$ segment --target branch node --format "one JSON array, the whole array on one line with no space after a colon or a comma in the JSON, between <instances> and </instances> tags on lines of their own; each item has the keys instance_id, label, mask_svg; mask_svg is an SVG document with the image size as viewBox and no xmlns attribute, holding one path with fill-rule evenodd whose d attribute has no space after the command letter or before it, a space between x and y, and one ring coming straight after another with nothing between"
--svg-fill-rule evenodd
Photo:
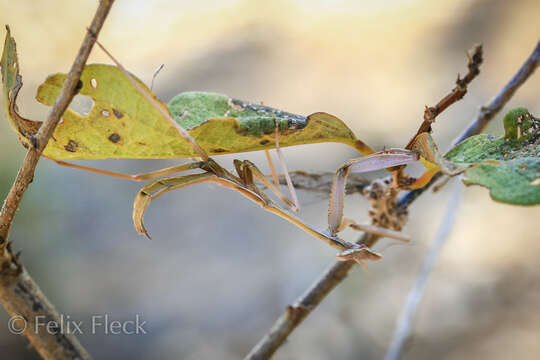
<instances>
[{"instance_id":1,"label":"branch node","mask_svg":"<svg viewBox=\"0 0 540 360\"><path fill-rule=\"evenodd\" d=\"M88 27L86 29L88 33L94 40L94 42L97 38L97 34L94 32Z\"/></svg>"},{"instance_id":2,"label":"branch node","mask_svg":"<svg viewBox=\"0 0 540 360\"><path fill-rule=\"evenodd\" d=\"M31 144L34 149L38 149L39 142L37 137L33 135L29 137L29 140Z\"/></svg>"},{"instance_id":3,"label":"branch node","mask_svg":"<svg viewBox=\"0 0 540 360\"><path fill-rule=\"evenodd\" d=\"M425 106L424 120L413 137L405 147L405 149L411 149L414 143L415 138L420 134L426 132L431 132L431 125L435 120L437 116L450 106L464 97L467 91L467 87L471 82L480 72L479 68L483 61L481 45L475 45L467 54L467 62L468 72L462 79L459 74L457 75L456 86L452 91L441 99L435 106L431 107Z\"/></svg>"}]
</instances>

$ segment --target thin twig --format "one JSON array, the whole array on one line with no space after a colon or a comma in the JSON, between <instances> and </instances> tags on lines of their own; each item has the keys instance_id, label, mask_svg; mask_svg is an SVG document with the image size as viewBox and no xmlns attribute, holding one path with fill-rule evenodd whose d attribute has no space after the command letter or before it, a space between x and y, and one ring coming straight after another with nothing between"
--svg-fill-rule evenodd
<instances>
[{"instance_id":1,"label":"thin twig","mask_svg":"<svg viewBox=\"0 0 540 360\"><path fill-rule=\"evenodd\" d=\"M62 115L69 105L77 91L82 71L97 37L110 10L114 0L101 0L90 27L84 38L81 46L60 93L46 120L40 128L38 133L31 141L32 145L28 151L14 183L4 202L0 215L0 301L11 316L21 316L26 320L27 328L23 333L44 359L86 359L90 358L73 334L60 331L48 332L46 326L37 326L36 321L61 323L60 316L26 271L20 262L17 255L14 255L8 240L9 232L15 213L26 190L32 181L37 164L41 154L53 133Z\"/></svg>"},{"instance_id":2,"label":"thin twig","mask_svg":"<svg viewBox=\"0 0 540 360\"><path fill-rule=\"evenodd\" d=\"M431 126L435 119L440 114L447 108L456 102L462 99L467 92L467 87L480 72L480 66L483 61L483 52L482 45L476 45L467 53L468 63L468 72L462 80L458 74L456 82L456 87L447 95L440 100L435 106L431 107L425 106L424 119L415 135L404 148L407 149L411 149L415 139L418 135L424 132L431 132Z\"/></svg>"},{"instance_id":3,"label":"thin twig","mask_svg":"<svg viewBox=\"0 0 540 360\"><path fill-rule=\"evenodd\" d=\"M532 75L538 66L540 66L540 41L539 41L532 53L519 70L497 96L486 106L481 107L480 111L476 118L460 136L455 142L456 144L473 135L481 133L488 123L504 106L512 97L517 89Z\"/></svg>"},{"instance_id":4,"label":"thin twig","mask_svg":"<svg viewBox=\"0 0 540 360\"><path fill-rule=\"evenodd\" d=\"M289 172L292 184L297 189L321 194L328 196L331 190L333 180L335 173L333 172L309 172L298 170L296 171ZM370 181L363 177L357 174L350 174L345 189L347 195L355 193L362 193L363 189L370 184ZM287 185L286 180L284 176L279 176L279 184L283 185Z\"/></svg>"},{"instance_id":5,"label":"thin twig","mask_svg":"<svg viewBox=\"0 0 540 360\"><path fill-rule=\"evenodd\" d=\"M434 239L430 248L426 254L423 264L414 284L409 293L403 310L398 323L394 337L385 358L387 360L395 360L399 359L409 335L415 315L430 276L434 268L435 264L454 225L458 207L462 192L459 184L456 184L446 211L437 234Z\"/></svg>"},{"instance_id":6,"label":"thin twig","mask_svg":"<svg viewBox=\"0 0 540 360\"><path fill-rule=\"evenodd\" d=\"M252 360L269 359L285 341L289 335L307 316L340 282L344 280L355 263L351 261L345 262L336 262L326 270L296 302L294 306L289 306L283 314L279 317L270 330L255 346L245 358ZM480 133L491 119L500 111L502 107L512 96L519 86L523 84L539 64L540 53L539 44L534 51L517 73L486 108L490 109L489 113L482 111L467 129L457 142L463 141L464 137ZM426 187L418 190L410 191L400 199L399 205L404 207L408 206L436 181L436 175ZM364 234L358 242L370 247L378 239L376 236ZM503 103L497 107L496 103Z\"/></svg>"}]
</instances>

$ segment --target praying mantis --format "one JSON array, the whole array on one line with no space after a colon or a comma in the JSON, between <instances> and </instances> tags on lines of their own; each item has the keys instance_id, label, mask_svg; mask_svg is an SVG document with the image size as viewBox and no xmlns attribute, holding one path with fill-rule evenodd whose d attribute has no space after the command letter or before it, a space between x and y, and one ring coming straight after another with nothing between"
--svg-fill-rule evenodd
<instances>
[{"instance_id":1,"label":"praying mantis","mask_svg":"<svg viewBox=\"0 0 540 360\"><path fill-rule=\"evenodd\" d=\"M268 211L277 215L340 251L337 258L349 260L348 254L354 252L353 260L362 263L366 260L379 260L381 256L364 245L350 243L339 238L337 234L347 226L376 232L380 235L407 241L407 237L398 232L382 228L364 228L343 217L345 186L349 174L385 169L393 170L396 187L415 188L423 186L439 170L451 175L459 171L440 156L428 132L419 133L411 142L409 148L384 150L377 152L354 136L342 121L329 114L321 112L302 117L265 106L227 99L228 110L218 118L210 119L197 127L190 133L179 123L191 114L208 109L179 108L178 112L166 108L144 84L129 73L100 43L95 42L117 66L88 65L82 75L80 93L92 94L105 87L109 78L114 78L113 82L127 81L137 94L135 105L137 113L157 115L161 121L151 125L164 128L159 141L163 142L165 150L155 153L143 151L150 137L139 136L135 124L127 123L130 113L120 106L104 107L96 96L93 111L99 113L101 122L96 121L87 129L82 121L75 125L76 115L66 113L53 138L46 147L43 156L61 165L124 179L139 181L154 180L142 187L136 196L133 208L133 222L138 233L150 236L143 223L143 216L150 203L167 192L203 182L211 182L235 191ZM241 152L274 148L280 153L280 134L285 134L281 146L330 141L343 142L353 146L365 156L346 161L336 172L331 189L328 213L328 226L324 231L308 224L278 205L256 185L256 181L263 183L283 204L294 210L298 207L294 194L291 202L250 160L234 160L236 175L219 165L210 155ZM19 115L16 108L16 99L22 83L19 73L14 41L8 30L2 61L2 74L4 89L4 105L11 121L25 146L32 146L32 137L41 123L26 119ZM123 158L198 158L199 160L143 174L131 175L88 167L63 161L77 159L95 159L104 157ZM235 129L236 133L230 136L252 136L257 143L228 149L222 146L227 134L208 134L213 128ZM63 77L53 76L38 91L38 100L49 105L55 98L54 86L61 87ZM422 159L427 172L419 179L404 182L403 166ZM93 140L108 130L107 146L92 149ZM124 95L110 92L106 94L108 105L121 102ZM255 118L246 117L241 124L230 113L257 113ZM205 146L201 145L192 134L200 135L206 125ZM194 174L164 177L189 170L202 171ZM134 135L130 140L121 132L122 126ZM76 133L62 133L70 126L78 126ZM323 130L326 126L334 134L340 132L340 136L327 135ZM114 146L125 141L126 151ZM121 125L116 125L113 133L111 129L113 121L119 121ZM180 136L173 142L169 139L173 133ZM148 132L153 131L146 122Z\"/></svg>"}]
</instances>

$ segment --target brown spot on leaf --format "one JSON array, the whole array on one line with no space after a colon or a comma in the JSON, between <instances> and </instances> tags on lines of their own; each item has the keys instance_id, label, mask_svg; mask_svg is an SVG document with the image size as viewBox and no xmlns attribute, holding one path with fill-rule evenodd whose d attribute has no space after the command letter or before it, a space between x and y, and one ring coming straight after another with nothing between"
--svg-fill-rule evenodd
<instances>
[{"instance_id":1,"label":"brown spot on leaf","mask_svg":"<svg viewBox=\"0 0 540 360\"><path fill-rule=\"evenodd\" d=\"M214 153L220 153L227 152L227 150L225 149L219 148L215 148L217 149L211 149L211 152Z\"/></svg>"},{"instance_id":2,"label":"brown spot on leaf","mask_svg":"<svg viewBox=\"0 0 540 360\"><path fill-rule=\"evenodd\" d=\"M76 152L78 145L74 140L69 140L67 145L64 146L65 150L71 152Z\"/></svg>"},{"instance_id":3,"label":"brown spot on leaf","mask_svg":"<svg viewBox=\"0 0 540 360\"><path fill-rule=\"evenodd\" d=\"M263 139L265 140L260 141L260 145L265 145L269 143L270 141L267 139Z\"/></svg>"},{"instance_id":4,"label":"brown spot on leaf","mask_svg":"<svg viewBox=\"0 0 540 360\"><path fill-rule=\"evenodd\" d=\"M123 113L118 110L113 108L113 112L115 116L119 119L123 117L124 115Z\"/></svg>"},{"instance_id":5,"label":"brown spot on leaf","mask_svg":"<svg viewBox=\"0 0 540 360\"><path fill-rule=\"evenodd\" d=\"M121 138L119 134L115 133L111 134L108 138L111 142L116 143L118 143L119 142Z\"/></svg>"},{"instance_id":6,"label":"brown spot on leaf","mask_svg":"<svg viewBox=\"0 0 540 360\"><path fill-rule=\"evenodd\" d=\"M146 144L147 143L141 142L137 142L138 145L145 146Z\"/></svg>"}]
</instances>

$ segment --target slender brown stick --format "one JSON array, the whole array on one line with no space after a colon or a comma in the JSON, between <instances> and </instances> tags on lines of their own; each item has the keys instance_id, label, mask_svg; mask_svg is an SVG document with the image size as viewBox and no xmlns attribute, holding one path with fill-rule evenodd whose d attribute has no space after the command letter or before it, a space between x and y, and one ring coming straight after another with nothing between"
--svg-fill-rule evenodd
<instances>
[{"instance_id":1,"label":"slender brown stick","mask_svg":"<svg viewBox=\"0 0 540 360\"><path fill-rule=\"evenodd\" d=\"M296 171L289 172L292 184L296 189L323 194L327 196L331 190L333 178L335 176L335 172L309 172L298 170ZM350 174L345 189L347 195L355 193L360 193L361 195L363 189L370 184L370 181L363 177L357 174ZM279 184L286 185L286 180L284 176L279 176Z\"/></svg>"},{"instance_id":2,"label":"slender brown stick","mask_svg":"<svg viewBox=\"0 0 540 360\"><path fill-rule=\"evenodd\" d=\"M292 306L288 306L284 313L278 318L267 334L256 344L245 358L245 360L256 360L269 359L286 340L288 336L333 289L346 278L350 270L356 263L349 261L345 262L336 262L321 274L310 287ZM480 113L469 126L456 143L460 142L466 137L480 133L491 119L501 110L504 105L513 95L519 86L523 84L539 65L540 61L540 41L536 48L517 73L495 98L490 104L482 108ZM407 206L420 196L429 186L435 182L435 177L425 188L408 192L400 201L400 206ZM373 235L364 234L358 242L370 247L379 239Z\"/></svg>"},{"instance_id":3,"label":"slender brown stick","mask_svg":"<svg viewBox=\"0 0 540 360\"><path fill-rule=\"evenodd\" d=\"M73 334L60 331L47 331L47 326L40 326L36 323L61 323L60 316L26 271L17 256L13 254L8 238L11 225L17 209L27 188L33 180L35 169L41 154L53 133L62 115L77 92L80 76L97 37L110 10L114 0L101 0L88 31L85 36L81 46L64 84L60 94L46 120L40 128L36 136L31 139L32 145L28 151L14 183L4 202L0 215L0 301L12 317L22 317L27 325L23 333L44 359L86 359L90 358Z\"/></svg>"},{"instance_id":4,"label":"slender brown stick","mask_svg":"<svg viewBox=\"0 0 540 360\"><path fill-rule=\"evenodd\" d=\"M532 75L538 66L540 66L540 41L539 41L532 53L519 70L512 78L498 95L486 106L481 107L480 111L476 118L460 136L456 142L456 144L471 136L482 132L489 122L504 106L512 97L517 89Z\"/></svg>"},{"instance_id":5,"label":"slender brown stick","mask_svg":"<svg viewBox=\"0 0 540 360\"><path fill-rule=\"evenodd\" d=\"M265 150L265 155L270 168L272 179L275 185L278 186L280 185L277 173L274 166L269 150Z\"/></svg>"},{"instance_id":6,"label":"slender brown stick","mask_svg":"<svg viewBox=\"0 0 540 360\"><path fill-rule=\"evenodd\" d=\"M480 72L480 66L483 61L483 52L482 45L476 45L467 53L468 63L468 72L464 78L457 77L456 86L449 94L444 97L433 107L425 107L424 119L415 135L404 148L410 150L417 135L424 132L431 132L431 125L435 120L437 116L454 103L462 99L467 92L467 87Z\"/></svg>"}]
</instances>

